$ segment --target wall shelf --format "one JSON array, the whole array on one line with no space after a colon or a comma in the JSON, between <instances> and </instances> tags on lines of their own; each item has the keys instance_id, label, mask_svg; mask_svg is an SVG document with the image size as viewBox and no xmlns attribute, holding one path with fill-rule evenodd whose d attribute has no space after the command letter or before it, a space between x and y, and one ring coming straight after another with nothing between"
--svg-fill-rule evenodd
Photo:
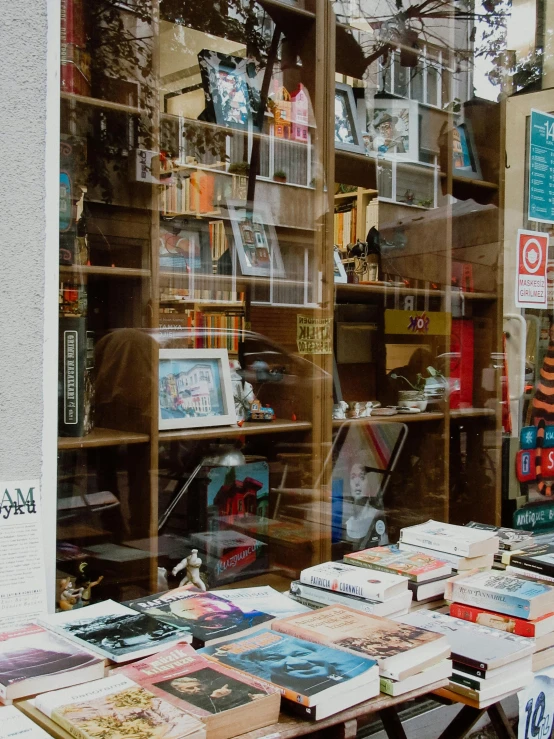
<instances>
[{"instance_id":1,"label":"wall shelf","mask_svg":"<svg viewBox=\"0 0 554 739\"><path fill-rule=\"evenodd\" d=\"M435 297L445 297L445 290L436 290L395 286L391 285L371 284L336 284L337 298L345 300L352 298L360 298L365 296L378 295L386 296L405 295L410 295Z\"/></svg>"},{"instance_id":2,"label":"wall shelf","mask_svg":"<svg viewBox=\"0 0 554 739\"><path fill-rule=\"evenodd\" d=\"M442 412L423 412L418 414L401 413L391 416L379 416L340 420L333 420L333 428L339 428L345 425L374 424L384 422L386 423L391 422L410 423L419 422L432 422L444 420L445 416Z\"/></svg>"},{"instance_id":3,"label":"wall shelf","mask_svg":"<svg viewBox=\"0 0 554 739\"><path fill-rule=\"evenodd\" d=\"M160 431L159 436L160 442L169 441L174 441L190 439L217 439L222 437L229 438L247 435L256 435L280 433L294 433L300 431L309 431L313 428L311 422L303 421L290 421L282 419L277 419L271 422L245 422L242 427L234 426L227 427L221 426L217 427L197 428L178 430Z\"/></svg>"},{"instance_id":4,"label":"wall shelf","mask_svg":"<svg viewBox=\"0 0 554 739\"><path fill-rule=\"evenodd\" d=\"M147 269L118 267L113 267L89 265L77 265L65 266L60 266L60 275L99 276L97 275L105 276L129 278L151 278L151 271Z\"/></svg>"},{"instance_id":5,"label":"wall shelf","mask_svg":"<svg viewBox=\"0 0 554 739\"><path fill-rule=\"evenodd\" d=\"M100 428L94 428L91 433L83 437L60 437L58 440L58 449L63 450L82 449L104 447L133 444L147 443L150 439L148 434Z\"/></svg>"},{"instance_id":6,"label":"wall shelf","mask_svg":"<svg viewBox=\"0 0 554 739\"><path fill-rule=\"evenodd\" d=\"M109 101L97 98L79 95L73 93L61 92L61 99L88 106L100 108L109 111L122 112L135 115L141 115L144 111L137 107Z\"/></svg>"}]
</instances>

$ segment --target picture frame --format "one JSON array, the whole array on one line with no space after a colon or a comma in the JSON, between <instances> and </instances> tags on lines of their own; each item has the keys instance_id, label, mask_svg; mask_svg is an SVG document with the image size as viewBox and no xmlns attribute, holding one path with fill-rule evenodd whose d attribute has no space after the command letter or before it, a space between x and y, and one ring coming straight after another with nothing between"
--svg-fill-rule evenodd
<instances>
[{"instance_id":1,"label":"picture frame","mask_svg":"<svg viewBox=\"0 0 554 739\"><path fill-rule=\"evenodd\" d=\"M206 103L204 119L220 125L246 131L251 129L259 130L258 113L261 102L256 80L257 74L253 60L232 56L206 49L202 49L198 54L198 58Z\"/></svg>"},{"instance_id":2,"label":"picture frame","mask_svg":"<svg viewBox=\"0 0 554 739\"><path fill-rule=\"evenodd\" d=\"M452 131L452 170L453 176L469 179L482 179L482 175L471 126L468 122L464 122L455 126Z\"/></svg>"},{"instance_id":3,"label":"picture frame","mask_svg":"<svg viewBox=\"0 0 554 739\"><path fill-rule=\"evenodd\" d=\"M334 283L339 284L347 284L347 277L345 269L341 259L339 251L335 247L334 252Z\"/></svg>"},{"instance_id":4,"label":"picture frame","mask_svg":"<svg viewBox=\"0 0 554 739\"><path fill-rule=\"evenodd\" d=\"M206 274L212 272L209 231L203 222L198 219L175 218L167 221L161 220L159 235L159 267L162 272Z\"/></svg>"},{"instance_id":5,"label":"picture frame","mask_svg":"<svg viewBox=\"0 0 554 739\"><path fill-rule=\"evenodd\" d=\"M231 425L236 424L236 418L228 353L226 349L159 349L158 398L159 430L168 430Z\"/></svg>"},{"instance_id":6,"label":"picture frame","mask_svg":"<svg viewBox=\"0 0 554 739\"><path fill-rule=\"evenodd\" d=\"M367 111L367 130L364 138L366 149L371 156L383 156L396 159L419 161L419 138L418 134L419 126L418 102L405 99L400 100L396 99L374 98L374 108Z\"/></svg>"},{"instance_id":7,"label":"picture frame","mask_svg":"<svg viewBox=\"0 0 554 739\"><path fill-rule=\"evenodd\" d=\"M251 276L270 277L285 277L285 271L283 262L273 222L273 218L269 204L265 202L258 202L253 206L247 202L236 200L227 200L227 208L232 230L232 235L242 274Z\"/></svg>"},{"instance_id":8,"label":"picture frame","mask_svg":"<svg viewBox=\"0 0 554 739\"><path fill-rule=\"evenodd\" d=\"M365 154L365 150L361 131L359 126L356 106L352 86L341 83L335 83L335 148L339 150L361 154Z\"/></svg>"}]
</instances>

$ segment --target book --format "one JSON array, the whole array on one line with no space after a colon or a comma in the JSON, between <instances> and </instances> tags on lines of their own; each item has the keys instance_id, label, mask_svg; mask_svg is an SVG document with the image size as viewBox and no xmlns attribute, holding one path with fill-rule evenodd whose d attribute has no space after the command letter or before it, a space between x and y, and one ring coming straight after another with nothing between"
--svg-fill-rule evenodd
<instances>
[{"instance_id":1,"label":"book","mask_svg":"<svg viewBox=\"0 0 554 739\"><path fill-rule=\"evenodd\" d=\"M305 584L297 580L291 583L290 592L295 597L304 599L321 606L334 605L344 605L369 614L380 616L386 616L402 611L407 612L412 601L412 592L407 590L399 595L384 601L371 600L357 596L349 595Z\"/></svg>"},{"instance_id":2,"label":"book","mask_svg":"<svg viewBox=\"0 0 554 739\"><path fill-rule=\"evenodd\" d=\"M473 557L485 554L494 554L499 549L499 539L495 534L490 532L430 520L425 523L400 529L400 541L424 547L442 552L448 552L467 557Z\"/></svg>"},{"instance_id":3,"label":"book","mask_svg":"<svg viewBox=\"0 0 554 739\"><path fill-rule=\"evenodd\" d=\"M283 618L292 615L309 611L310 609L300 606L289 598L288 595L281 593L269 586L259 586L255 587L226 589L217 589L216 594L220 597L232 602L235 606L240 606L241 610L247 612L256 610L265 612L275 618Z\"/></svg>"},{"instance_id":4,"label":"book","mask_svg":"<svg viewBox=\"0 0 554 739\"><path fill-rule=\"evenodd\" d=\"M480 606L508 615L520 617L528 620L538 618L554 610L554 587L499 572L490 571L458 576L449 580L446 585L445 599L450 602L458 602L469 605Z\"/></svg>"},{"instance_id":5,"label":"book","mask_svg":"<svg viewBox=\"0 0 554 739\"><path fill-rule=\"evenodd\" d=\"M187 645L179 645L148 658L117 669L111 674L122 674L152 693L202 721L205 725L208 739L226 739L277 722L280 708L280 695L277 689L250 676L236 672L204 657Z\"/></svg>"},{"instance_id":6,"label":"book","mask_svg":"<svg viewBox=\"0 0 554 739\"><path fill-rule=\"evenodd\" d=\"M271 625L272 629L281 633L350 652L362 654L378 662L380 675L397 680L402 680L449 656L450 652L447 640L434 633L417 628L403 626L392 620L365 614L344 606L337 605L324 608L308 614L303 614L273 621Z\"/></svg>"},{"instance_id":7,"label":"book","mask_svg":"<svg viewBox=\"0 0 554 739\"><path fill-rule=\"evenodd\" d=\"M532 671L536 672L551 666L554 665L554 649L549 648L537 652L533 654L532 661Z\"/></svg>"},{"instance_id":8,"label":"book","mask_svg":"<svg viewBox=\"0 0 554 739\"><path fill-rule=\"evenodd\" d=\"M534 620L529 620L498 613L479 607L471 606L459 603L452 603L449 608L451 616L482 625L498 629L524 637L539 637L554 631L554 612L546 614Z\"/></svg>"},{"instance_id":9,"label":"book","mask_svg":"<svg viewBox=\"0 0 554 739\"><path fill-rule=\"evenodd\" d=\"M421 582L450 575L452 571L451 566L431 555L420 552L408 552L402 551L395 545L389 545L364 550L345 555L343 560L347 563L371 569L398 574L403 576L414 582Z\"/></svg>"},{"instance_id":10,"label":"book","mask_svg":"<svg viewBox=\"0 0 554 739\"><path fill-rule=\"evenodd\" d=\"M49 739L49 735L41 728L14 706L2 706L0 709L0 739Z\"/></svg>"},{"instance_id":11,"label":"book","mask_svg":"<svg viewBox=\"0 0 554 739\"><path fill-rule=\"evenodd\" d=\"M415 602L420 602L433 599L442 599L444 596L446 586L449 576L446 576L419 583L411 582L408 585L409 590L411 591Z\"/></svg>"},{"instance_id":12,"label":"book","mask_svg":"<svg viewBox=\"0 0 554 739\"><path fill-rule=\"evenodd\" d=\"M444 659L439 662L417 673L402 680L396 681L389 678L380 677L380 692L395 697L448 678L452 675L452 662L448 659Z\"/></svg>"},{"instance_id":13,"label":"book","mask_svg":"<svg viewBox=\"0 0 554 739\"><path fill-rule=\"evenodd\" d=\"M376 661L358 654L352 654L329 647L324 647L268 629L264 629L256 633L204 648L199 652L222 664L254 676L278 688L284 700L283 708L303 707L302 714L311 719L320 719L379 694L379 679Z\"/></svg>"},{"instance_id":14,"label":"book","mask_svg":"<svg viewBox=\"0 0 554 739\"><path fill-rule=\"evenodd\" d=\"M44 693L35 699L35 707L78 739L96 739L107 736L113 737L124 736L139 737L143 739L204 739L205 729L202 722L135 683L124 675L115 675L80 686Z\"/></svg>"},{"instance_id":15,"label":"book","mask_svg":"<svg viewBox=\"0 0 554 739\"><path fill-rule=\"evenodd\" d=\"M435 550L416 545L409 544L404 542L399 542L398 546L401 551L417 551L435 556L439 556L443 561L451 565L453 570L457 572L478 569L490 569L494 562L494 554L486 554L475 557L467 557L455 554Z\"/></svg>"},{"instance_id":16,"label":"book","mask_svg":"<svg viewBox=\"0 0 554 739\"><path fill-rule=\"evenodd\" d=\"M459 672L453 669L449 684L449 690L470 699L478 702L485 701L489 701L507 693L511 693L516 692L527 685L534 678L530 670L526 672L509 673L501 680L494 680L484 681L479 678L470 678Z\"/></svg>"},{"instance_id":17,"label":"book","mask_svg":"<svg viewBox=\"0 0 554 739\"><path fill-rule=\"evenodd\" d=\"M532 581L537 581L547 585L554 584L554 576L547 575L533 570L529 570L511 565L506 566L506 573L523 580Z\"/></svg>"},{"instance_id":18,"label":"book","mask_svg":"<svg viewBox=\"0 0 554 739\"><path fill-rule=\"evenodd\" d=\"M181 627L165 623L150 616L138 613L134 610L111 600L107 600L89 606L83 609L61 612L41 618L39 624L83 646L102 657L117 663L129 661L150 655L180 641L191 641L187 631Z\"/></svg>"},{"instance_id":19,"label":"book","mask_svg":"<svg viewBox=\"0 0 554 739\"><path fill-rule=\"evenodd\" d=\"M178 588L166 592L133 600L126 603L128 607L157 618L164 622L184 629L190 634L193 646L197 648L222 641L234 634L247 633L273 619L273 615L260 610L257 605L247 602L241 607L239 597L236 602L220 596L218 592L192 592L186 588ZM294 609L295 605L291 600L289 608Z\"/></svg>"},{"instance_id":20,"label":"book","mask_svg":"<svg viewBox=\"0 0 554 739\"><path fill-rule=\"evenodd\" d=\"M452 660L453 669L470 676L478 677L485 680L492 680L496 679L502 675L506 675L516 671L527 672L532 668L532 662L536 654L536 652L531 655L492 669L483 669Z\"/></svg>"},{"instance_id":21,"label":"book","mask_svg":"<svg viewBox=\"0 0 554 739\"><path fill-rule=\"evenodd\" d=\"M509 565L524 570L534 572L554 578L554 544L550 543L532 547L522 552L514 554L510 559Z\"/></svg>"},{"instance_id":22,"label":"book","mask_svg":"<svg viewBox=\"0 0 554 739\"><path fill-rule=\"evenodd\" d=\"M460 662L482 670L489 670L530 656L533 652L534 647L532 642L528 639L452 617L433 610L426 610L422 609L410 613L404 616L396 617L395 621L418 628L436 632L444 635L449 643L453 662Z\"/></svg>"},{"instance_id":23,"label":"book","mask_svg":"<svg viewBox=\"0 0 554 739\"><path fill-rule=\"evenodd\" d=\"M501 550L508 550L523 549L532 545L533 541L533 533L528 531L479 523L471 521L465 525L468 527L493 533L499 538L499 546Z\"/></svg>"},{"instance_id":24,"label":"book","mask_svg":"<svg viewBox=\"0 0 554 739\"><path fill-rule=\"evenodd\" d=\"M354 595L372 600L383 601L398 595L407 589L408 579L402 576L388 573L369 573L356 566L337 562L327 562L301 570L300 581L305 584L350 595Z\"/></svg>"},{"instance_id":25,"label":"book","mask_svg":"<svg viewBox=\"0 0 554 739\"><path fill-rule=\"evenodd\" d=\"M104 660L79 647L70 641L53 633L38 625L29 624L17 629L0 632L0 699L5 703L28 696L34 695L47 689L60 688L104 677Z\"/></svg>"},{"instance_id":26,"label":"book","mask_svg":"<svg viewBox=\"0 0 554 739\"><path fill-rule=\"evenodd\" d=\"M91 432L93 425L93 408L94 333L87 330L87 318L83 316L59 317L59 372L58 395L58 429L61 436L81 437Z\"/></svg>"}]
</instances>

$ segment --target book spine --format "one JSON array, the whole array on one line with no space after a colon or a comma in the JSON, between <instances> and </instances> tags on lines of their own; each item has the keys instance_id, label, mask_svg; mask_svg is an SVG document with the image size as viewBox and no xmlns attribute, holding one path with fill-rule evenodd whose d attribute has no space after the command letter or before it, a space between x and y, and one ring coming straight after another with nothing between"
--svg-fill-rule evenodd
<instances>
[{"instance_id":1,"label":"book spine","mask_svg":"<svg viewBox=\"0 0 554 739\"><path fill-rule=\"evenodd\" d=\"M477 690L481 689L481 684L479 680L471 677L455 673L453 673L450 678L451 681L465 686L472 689Z\"/></svg>"},{"instance_id":2,"label":"book spine","mask_svg":"<svg viewBox=\"0 0 554 739\"><path fill-rule=\"evenodd\" d=\"M59 423L59 433L63 436L81 437L88 433L92 430L92 386L93 378L92 374L94 353L93 346L93 335L86 330L87 319L83 317L61 317L59 324Z\"/></svg>"},{"instance_id":3,"label":"book spine","mask_svg":"<svg viewBox=\"0 0 554 739\"><path fill-rule=\"evenodd\" d=\"M460 556L467 557L471 556L468 545L458 540L450 540L446 537L414 532L405 529L401 529L400 534L400 541L414 545L423 547L437 551L442 551Z\"/></svg>"},{"instance_id":4,"label":"book spine","mask_svg":"<svg viewBox=\"0 0 554 739\"><path fill-rule=\"evenodd\" d=\"M349 557L347 554L344 559L344 561L351 565L358 566L373 570L381 571L389 574L400 575L407 578L411 581L417 581L417 575L404 571L400 571L388 566L377 563L372 563L364 562L358 559Z\"/></svg>"},{"instance_id":5,"label":"book spine","mask_svg":"<svg viewBox=\"0 0 554 739\"><path fill-rule=\"evenodd\" d=\"M395 681L389 678L380 677L380 692L390 696L394 696L394 687Z\"/></svg>"},{"instance_id":6,"label":"book spine","mask_svg":"<svg viewBox=\"0 0 554 739\"><path fill-rule=\"evenodd\" d=\"M508 631L522 637L535 637L535 624L531 621L527 621L523 619L515 617L510 617L509 625L504 622L495 625L494 620L486 619L486 625L493 628L504 631ZM482 608L456 603L450 604L450 616L474 623L479 623L479 617L481 614L495 616L495 613ZM510 628L503 628L508 625Z\"/></svg>"},{"instance_id":7,"label":"book spine","mask_svg":"<svg viewBox=\"0 0 554 739\"><path fill-rule=\"evenodd\" d=\"M468 664L457 660L460 658L457 655L456 660L453 660L452 665L455 670L480 678L485 679L486 677L486 669L482 667Z\"/></svg>"},{"instance_id":8,"label":"book spine","mask_svg":"<svg viewBox=\"0 0 554 739\"><path fill-rule=\"evenodd\" d=\"M333 605L345 605L370 614L374 614L376 607L381 604L376 601L367 600L345 595L338 593L308 586L298 583L297 586L299 592L294 594L312 603L316 603L322 606Z\"/></svg>"},{"instance_id":9,"label":"book spine","mask_svg":"<svg viewBox=\"0 0 554 739\"><path fill-rule=\"evenodd\" d=\"M302 583L327 590L335 591L347 595L353 595L371 600L384 601L384 591L382 587L377 587L371 588L359 582L358 578L350 578L340 579L323 576L302 571L300 577Z\"/></svg>"},{"instance_id":10,"label":"book spine","mask_svg":"<svg viewBox=\"0 0 554 739\"><path fill-rule=\"evenodd\" d=\"M450 690L472 700L476 701L480 701L480 695L479 691L474 690L456 682L451 679L449 685Z\"/></svg>"},{"instance_id":11,"label":"book spine","mask_svg":"<svg viewBox=\"0 0 554 739\"><path fill-rule=\"evenodd\" d=\"M539 573L548 577L554 578L554 567L548 563L529 558L524 555L520 555L514 554L510 559L510 565L527 571Z\"/></svg>"}]
</instances>

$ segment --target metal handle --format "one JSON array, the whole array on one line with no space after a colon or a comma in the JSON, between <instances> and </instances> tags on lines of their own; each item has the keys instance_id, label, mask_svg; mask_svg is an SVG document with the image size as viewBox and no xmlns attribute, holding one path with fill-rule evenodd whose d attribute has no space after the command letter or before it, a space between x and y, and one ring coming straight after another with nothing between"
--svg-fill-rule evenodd
<instances>
[{"instance_id":1,"label":"metal handle","mask_svg":"<svg viewBox=\"0 0 554 739\"><path fill-rule=\"evenodd\" d=\"M503 315L504 320L512 320L518 322L520 325L521 339L520 354L520 367L518 392L514 393L510 392L509 399L511 401L516 401L523 397L525 389L525 362L526 340L527 326L524 317L518 313L508 313Z\"/></svg>"}]
</instances>

